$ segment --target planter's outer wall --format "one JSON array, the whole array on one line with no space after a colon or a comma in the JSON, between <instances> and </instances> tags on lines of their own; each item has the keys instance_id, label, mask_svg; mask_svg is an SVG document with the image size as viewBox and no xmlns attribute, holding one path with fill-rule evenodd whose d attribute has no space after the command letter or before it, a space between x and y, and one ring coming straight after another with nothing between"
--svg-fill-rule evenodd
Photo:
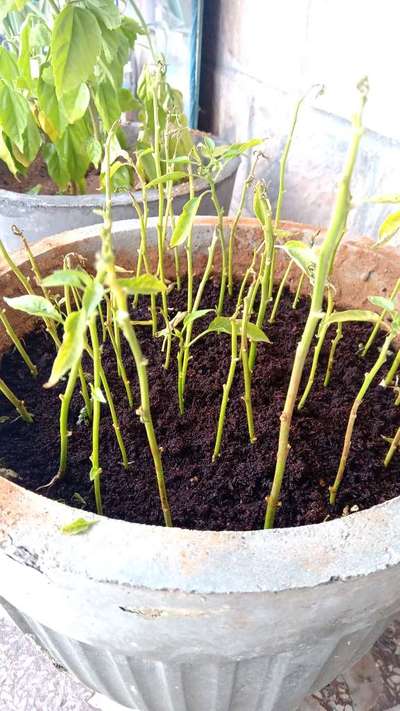
<instances>
[{"instance_id":1,"label":"planter's outer wall","mask_svg":"<svg viewBox=\"0 0 400 711\"><path fill-rule=\"evenodd\" d=\"M400 608L400 499L395 499L372 509L319 525L269 531L239 532L198 532L130 524L85 513L85 517L99 521L86 535L71 537L61 535L59 527L77 518L76 510L27 491L0 477L0 593L9 612L23 630L33 632L49 652L89 686L126 705L145 711L294 711L307 693L321 687L365 653ZM339 253L339 268L333 279L342 306L355 296L355 305L364 307L368 294L391 289L397 276L398 255L393 249L371 252L367 241L346 242ZM57 236L34 247L41 270L45 273L59 264L62 253L75 250L92 261L99 244L97 227ZM138 223L124 222L113 226L119 264L126 265L132 249L132 235L138 236ZM194 243L197 264L203 262L215 222L206 219L196 227ZM261 236L253 221L245 221L238 231L239 253L249 255ZM19 293L12 275L0 267L1 291ZM311 236L312 229L287 224L296 235ZM15 324L21 334L29 327L22 313ZM156 240L154 219L149 232L150 245ZM25 258L19 253L17 260L22 266Z\"/></svg>"},{"instance_id":2,"label":"planter's outer wall","mask_svg":"<svg viewBox=\"0 0 400 711\"><path fill-rule=\"evenodd\" d=\"M22 194L7 190L0 189L0 232L2 241L10 252L20 248L20 239L12 233L13 224L23 231L29 242L33 243L60 232L101 223L103 218L93 211L104 208L104 197L101 193L78 196L64 195L51 196ZM236 175L241 158L234 158L224 169L218 178L216 184L218 197L226 215L229 211ZM112 208L113 222L136 218L130 195L126 193L113 195ZM188 182L177 185L174 189L173 208L175 214L180 214L184 205L189 198ZM155 188L148 191L148 207L150 216L158 216L158 192ZM215 209L208 193L201 202L198 214L205 215L215 214ZM199 195L209 187L204 180L198 179L194 181L195 194ZM131 132L125 126L130 142L134 140L136 131L134 123ZM143 203L141 191L137 190L134 195L139 204ZM194 132L195 140L200 141L203 134L199 132Z\"/></svg>"}]
</instances>

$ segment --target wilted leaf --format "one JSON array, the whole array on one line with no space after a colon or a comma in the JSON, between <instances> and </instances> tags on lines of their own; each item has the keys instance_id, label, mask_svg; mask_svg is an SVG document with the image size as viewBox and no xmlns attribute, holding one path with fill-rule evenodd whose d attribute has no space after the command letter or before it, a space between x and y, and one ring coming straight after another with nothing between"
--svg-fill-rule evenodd
<instances>
[{"instance_id":1,"label":"wilted leaf","mask_svg":"<svg viewBox=\"0 0 400 711\"><path fill-rule=\"evenodd\" d=\"M284 245L276 245L287 254L307 276L312 278L314 273L317 257L313 249L304 243L298 240L289 240Z\"/></svg>"},{"instance_id":2,"label":"wilted leaf","mask_svg":"<svg viewBox=\"0 0 400 711\"><path fill-rule=\"evenodd\" d=\"M218 146L214 151L214 157L220 157L224 159L229 159L240 156L249 149L258 145L262 143L262 139L252 139L246 142L239 143L223 146Z\"/></svg>"},{"instance_id":3,"label":"wilted leaf","mask_svg":"<svg viewBox=\"0 0 400 711\"><path fill-rule=\"evenodd\" d=\"M183 321L185 326L191 323L209 313L213 311L213 309L198 309L200 310L193 311L189 313L184 317Z\"/></svg>"},{"instance_id":4,"label":"wilted leaf","mask_svg":"<svg viewBox=\"0 0 400 711\"><path fill-rule=\"evenodd\" d=\"M42 296L29 294L11 298L4 297L4 301L12 308L26 313L33 316L53 319L58 322L62 322L62 318L61 316L55 307L49 300Z\"/></svg>"},{"instance_id":5,"label":"wilted leaf","mask_svg":"<svg viewBox=\"0 0 400 711\"><path fill-rule=\"evenodd\" d=\"M256 216L262 226L266 226L271 219L271 207L269 201L267 197L265 188L263 184L259 182L256 186L254 194L253 205L253 209Z\"/></svg>"},{"instance_id":6,"label":"wilted leaf","mask_svg":"<svg viewBox=\"0 0 400 711\"><path fill-rule=\"evenodd\" d=\"M104 297L104 288L100 282L96 281L92 281L86 288L83 295L82 303L82 307L86 314L88 320L94 313Z\"/></svg>"},{"instance_id":7,"label":"wilted leaf","mask_svg":"<svg viewBox=\"0 0 400 711\"><path fill-rule=\"evenodd\" d=\"M93 400L95 400L100 403L105 404L106 400L102 391L100 387L94 387L91 383L91 391Z\"/></svg>"},{"instance_id":8,"label":"wilted leaf","mask_svg":"<svg viewBox=\"0 0 400 711\"><path fill-rule=\"evenodd\" d=\"M98 522L97 520L86 520L82 518L78 518L72 522L61 527L60 529L61 533L68 535L76 535L86 533L92 526Z\"/></svg>"}]
</instances>

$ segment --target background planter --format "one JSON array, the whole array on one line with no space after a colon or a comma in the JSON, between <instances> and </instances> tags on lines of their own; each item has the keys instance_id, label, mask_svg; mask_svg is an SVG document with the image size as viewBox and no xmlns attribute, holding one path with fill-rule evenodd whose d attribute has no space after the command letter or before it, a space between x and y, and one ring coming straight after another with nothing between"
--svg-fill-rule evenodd
<instances>
[{"instance_id":1,"label":"background planter","mask_svg":"<svg viewBox=\"0 0 400 711\"><path fill-rule=\"evenodd\" d=\"M58 528L77 517L76 510L33 494L0 477L0 592L6 607L20 627L35 634L47 650L91 687L128 706L147 711L293 711L307 693L323 686L365 653L400 607L400 498L329 523L292 529L246 532L197 532L132 524L84 514L99 521L87 534L69 539ZM334 280L339 304L364 307L368 294L390 291L397 276L398 254L392 248L371 252L367 240L345 242L340 251ZM34 248L42 272L53 270L67 251L78 251L91 262L99 246L99 229L94 226L43 241ZM239 272L261 235L252 219L239 225L236 268ZM138 240L138 224L131 221L113 225L119 265L127 264L132 252L132 231ZM194 243L197 265L203 263L215 221L208 217L197 223ZM0 272L1 292L15 295L20 289L4 267ZM312 228L286 223L296 236L311 235ZM25 316L13 320L21 334L32 325ZM150 222L149 243L155 246L155 221ZM25 259L20 253L17 263L27 269Z\"/></svg>"},{"instance_id":2,"label":"background planter","mask_svg":"<svg viewBox=\"0 0 400 711\"><path fill-rule=\"evenodd\" d=\"M34 195L17 193L9 190L0 189L0 232L7 249L12 251L20 248L20 239L12 234L11 227L15 224L22 230L31 243L59 232L100 223L103 219L92 211L103 209L104 197L102 193L78 196L66 195ZM217 194L226 214L228 214L240 158L234 158L223 170L217 181ZM136 216L130 195L126 193L114 194L112 204L114 221L129 219ZM179 214L189 197L188 182L183 182L174 188L173 206L175 214ZM158 191L156 187L148 192L149 215L155 217L158 213ZM206 195L199 208L199 214L215 214L215 210L209 195ZM137 124L127 124L124 128L130 144L134 145L137 134ZM198 179L194 181L196 196L209 187L204 180ZM192 131L195 142L200 142L204 134L198 131ZM141 203L141 191L137 190L134 194L137 201ZM222 143L216 139L216 143Z\"/></svg>"}]
</instances>

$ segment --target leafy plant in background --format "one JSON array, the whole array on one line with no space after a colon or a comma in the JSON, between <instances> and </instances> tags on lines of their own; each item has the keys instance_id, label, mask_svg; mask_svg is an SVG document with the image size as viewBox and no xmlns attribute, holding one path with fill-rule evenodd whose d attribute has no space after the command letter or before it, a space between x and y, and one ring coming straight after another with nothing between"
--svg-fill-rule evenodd
<instances>
[{"instance_id":1,"label":"leafy plant in background","mask_svg":"<svg viewBox=\"0 0 400 711\"><path fill-rule=\"evenodd\" d=\"M154 119L153 101L157 100L162 136L166 128L166 117L169 116L168 141L178 140L183 151L191 147L191 140L182 111L182 97L167 84L164 71L154 94L149 87L152 83L150 70L145 67L136 98L123 84L124 68L134 47L138 35L146 36L154 53L149 32L139 12L138 21L122 15L113 0L80 0L74 1L46 0L38 2L7 2L0 12L5 34L0 51L0 157L14 176L24 175L40 152L46 163L49 175L60 191L71 190L75 193L84 193L86 189L85 177L91 167L99 171L104 157L103 145L109 130L122 113L137 110L144 123L139 136L139 149L150 148ZM132 186L132 171L120 170L113 182L115 190ZM147 180L156 176L149 154L142 162ZM127 147L124 132L120 129L115 140L122 149Z\"/></svg>"}]
</instances>

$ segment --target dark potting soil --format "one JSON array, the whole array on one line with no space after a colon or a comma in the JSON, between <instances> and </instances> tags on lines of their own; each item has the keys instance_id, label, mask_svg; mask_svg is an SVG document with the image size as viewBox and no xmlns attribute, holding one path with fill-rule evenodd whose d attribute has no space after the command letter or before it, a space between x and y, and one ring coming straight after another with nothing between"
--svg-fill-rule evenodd
<instances>
[{"instance_id":1,"label":"dark potting soil","mask_svg":"<svg viewBox=\"0 0 400 711\"><path fill-rule=\"evenodd\" d=\"M26 175L19 175L17 179L11 174L4 163L0 161L0 188L13 191L19 193L27 193L38 186L40 186L39 195L56 195L60 193L58 186L52 180L48 174L47 167L40 154L36 160L32 163ZM86 178L86 194L95 194L99 191L100 185L99 173L93 166L88 172Z\"/></svg>"},{"instance_id":2,"label":"dark potting soil","mask_svg":"<svg viewBox=\"0 0 400 711\"><path fill-rule=\"evenodd\" d=\"M230 336L211 334L194 344L188 374L185 415L181 417L178 411L175 356L168 371L164 370L160 339L153 339L149 327L137 328L142 347L148 359L153 419L158 440L162 448L168 494L175 526L198 529L257 529L263 526L265 503L273 475L281 413L295 351L308 311L308 301L303 299L296 310L291 309L292 295L285 293L275 325L264 324L272 344L259 344L252 393L257 442L249 443L244 405L242 371L239 365L228 407L220 459L211 462L222 391L230 361ZM400 423L400 407L395 407L393 389L380 387L378 378L359 410L349 460L334 511L328 506L328 486L333 483L341 453L345 428L353 399L378 352L376 345L364 360L359 354L359 343L364 343L372 327L364 324L346 325L337 352L330 386L322 387L332 332L324 345L315 383L304 410L295 413L290 439L291 446L276 523L279 527L315 523L343 515L355 507L361 510L400 494L400 452L386 471L382 463L389 444L382 437L392 437ZM58 424L59 396L66 384L44 390L54 355L53 346L41 328L25 338L26 348L41 371L36 379L30 377L18 354L9 351L2 360L0 374L34 414L34 425L23 423L0 395L0 416L11 417L0 425L0 465L17 471L22 485L32 490L47 483L57 471L59 440ZM108 342L103 350L103 362L113 393L130 464L124 471L107 407L102 405L100 452L102 493L105 513L109 517L150 524L163 524L152 462L143 426L128 405L123 383L117 376L114 357ZM74 506L95 510L92 486L89 480L91 439L90 425L78 421L83 402L77 389L71 405L68 473L50 492L48 496ZM138 386L134 365L127 346L123 344L124 361L138 405ZM209 284L201 305L215 306L218 294L218 285ZM170 305L177 310L185 309L185 292L170 294ZM148 319L148 306L138 307L134 318ZM233 303L227 299L225 314L233 313Z\"/></svg>"}]
</instances>

